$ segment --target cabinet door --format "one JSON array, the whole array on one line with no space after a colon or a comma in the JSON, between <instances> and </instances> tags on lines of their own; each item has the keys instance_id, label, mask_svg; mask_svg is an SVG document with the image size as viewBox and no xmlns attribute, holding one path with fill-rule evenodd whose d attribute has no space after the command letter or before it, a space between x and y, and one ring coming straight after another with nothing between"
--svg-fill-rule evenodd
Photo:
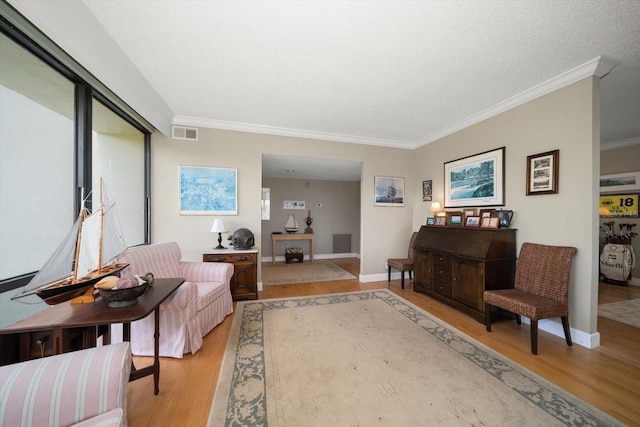
<instances>
[{"instance_id":1,"label":"cabinet door","mask_svg":"<svg viewBox=\"0 0 640 427\"><path fill-rule=\"evenodd\" d=\"M420 292L431 291L433 287L432 282L432 254L429 252L415 251L414 256L414 291Z\"/></svg>"},{"instance_id":2,"label":"cabinet door","mask_svg":"<svg viewBox=\"0 0 640 427\"><path fill-rule=\"evenodd\" d=\"M480 311L484 312L483 294L484 286L484 262L471 260L463 258L456 258L454 262L453 297L455 301Z\"/></svg>"}]
</instances>

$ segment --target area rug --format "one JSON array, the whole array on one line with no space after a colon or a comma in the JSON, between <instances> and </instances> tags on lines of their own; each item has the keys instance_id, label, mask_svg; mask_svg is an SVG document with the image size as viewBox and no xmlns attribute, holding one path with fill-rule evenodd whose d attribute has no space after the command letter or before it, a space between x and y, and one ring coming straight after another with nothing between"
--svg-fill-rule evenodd
<instances>
[{"instance_id":1,"label":"area rug","mask_svg":"<svg viewBox=\"0 0 640 427\"><path fill-rule=\"evenodd\" d=\"M605 304L599 305L598 308L598 315L612 320L634 326L640 328L640 299L634 299L632 300L628 300Z\"/></svg>"},{"instance_id":2,"label":"area rug","mask_svg":"<svg viewBox=\"0 0 640 427\"><path fill-rule=\"evenodd\" d=\"M465 426L554 426L565 425L616 426L621 424L606 414L502 356L385 289L359 292L297 298L238 302L209 419L208 426Z\"/></svg>"},{"instance_id":3,"label":"area rug","mask_svg":"<svg viewBox=\"0 0 640 427\"><path fill-rule=\"evenodd\" d=\"M263 264L262 275L262 281L264 285L316 282L349 279L354 279L355 277L332 262L325 260L316 260L312 263L306 261L303 263L279 264Z\"/></svg>"}]
</instances>

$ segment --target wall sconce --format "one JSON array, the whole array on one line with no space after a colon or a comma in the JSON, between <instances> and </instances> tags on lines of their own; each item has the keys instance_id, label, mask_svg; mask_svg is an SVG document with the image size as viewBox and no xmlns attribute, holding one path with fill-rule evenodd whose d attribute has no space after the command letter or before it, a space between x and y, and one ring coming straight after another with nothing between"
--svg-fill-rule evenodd
<instances>
[{"instance_id":1,"label":"wall sconce","mask_svg":"<svg viewBox=\"0 0 640 427\"><path fill-rule=\"evenodd\" d=\"M224 219L215 219L212 227L210 231L213 233L218 233L218 246L214 249L227 249L221 245L222 240L221 233L225 233L228 231L224 223Z\"/></svg>"}]
</instances>

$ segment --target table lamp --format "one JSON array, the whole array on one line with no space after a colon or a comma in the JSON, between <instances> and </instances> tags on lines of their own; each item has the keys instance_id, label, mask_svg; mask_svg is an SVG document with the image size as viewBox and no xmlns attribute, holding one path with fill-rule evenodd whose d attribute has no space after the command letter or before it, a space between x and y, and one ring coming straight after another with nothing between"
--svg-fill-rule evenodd
<instances>
[{"instance_id":1,"label":"table lamp","mask_svg":"<svg viewBox=\"0 0 640 427\"><path fill-rule=\"evenodd\" d=\"M218 233L218 246L214 249L227 249L221 245L222 240L221 233L226 232L228 231L224 223L223 219L215 219L212 227L210 231L213 233Z\"/></svg>"}]
</instances>

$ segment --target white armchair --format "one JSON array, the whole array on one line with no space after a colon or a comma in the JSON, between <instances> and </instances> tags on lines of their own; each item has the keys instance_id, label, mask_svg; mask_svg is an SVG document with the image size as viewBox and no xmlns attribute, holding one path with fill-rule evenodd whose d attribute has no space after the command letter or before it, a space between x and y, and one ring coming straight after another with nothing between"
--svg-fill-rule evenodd
<instances>
[{"instance_id":1,"label":"white armchair","mask_svg":"<svg viewBox=\"0 0 640 427\"><path fill-rule=\"evenodd\" d=\"M182 358L184 353L196 353L202 346L202 338L224 319L227 315L233 312L233 304L230 288L230 281L234 271L233 263L212 263L180 261L181 255L179 245L173 242L134 247L128 249L118 257L118 262L126 262L130 265L122 271L122 276L151 273L157 278L182 277L186 282L160 306L160 356ZM133 355L154 355L154 316L152 315L131 324L131 346ZM116 327L112 327L112 342L117 341L119 333Z\"/></svg>"},{"instance_id":2,"label":"white armchair","mask_svg":"<svg viewBox=\"0 0 640 427\"><path fill-rule=\"evenodd\" d=\"M46 357L0 367L0 425L5 426L104 426L127 426L127 387L131 366L131 353L129 343L120 343Z\"/></svg>"}]
</instances>

